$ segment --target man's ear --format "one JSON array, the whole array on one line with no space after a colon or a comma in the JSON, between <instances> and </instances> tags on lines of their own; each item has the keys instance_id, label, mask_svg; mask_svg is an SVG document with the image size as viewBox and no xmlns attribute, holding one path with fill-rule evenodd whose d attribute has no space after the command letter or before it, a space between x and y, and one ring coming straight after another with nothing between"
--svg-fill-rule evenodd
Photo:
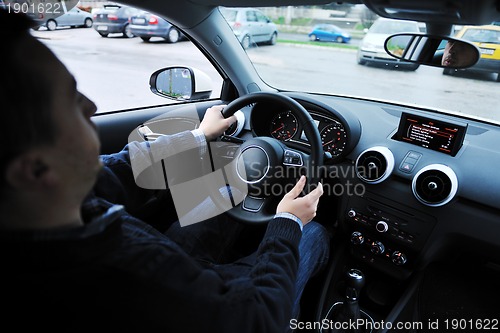
<instances>
[{"instance_id":1,"label":"man's ear","mask_svg":"<svg viewBox=\"0 0 500 333\"><path fill-rule=\"evenodd\" d=\"M6 172L6 180L9 185L15 188L30 190L43 189L54 186L56 181L55 175L53 171L39 154L29 152L20 155L15 158L7 165Z\"/></svg>"}]
</instances>

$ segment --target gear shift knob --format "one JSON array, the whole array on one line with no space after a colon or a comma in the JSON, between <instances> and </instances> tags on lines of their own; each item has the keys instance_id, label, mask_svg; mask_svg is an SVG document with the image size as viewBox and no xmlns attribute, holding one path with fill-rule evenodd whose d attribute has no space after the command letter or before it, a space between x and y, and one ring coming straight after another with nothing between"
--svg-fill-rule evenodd
<instances>
[{"instance_id":1,"label":"gear shift knob","mask_svg":"<svg viewBox=\"0 0 500 333\"><path fill-rule=\"evenodd\" d=\"M346 274L346 282L347 286L352 288L356 290L358 294L364 285L365 283L365 279L364 275L360 270L356 269L349 269Z\"/></svg>"}]
</instances>

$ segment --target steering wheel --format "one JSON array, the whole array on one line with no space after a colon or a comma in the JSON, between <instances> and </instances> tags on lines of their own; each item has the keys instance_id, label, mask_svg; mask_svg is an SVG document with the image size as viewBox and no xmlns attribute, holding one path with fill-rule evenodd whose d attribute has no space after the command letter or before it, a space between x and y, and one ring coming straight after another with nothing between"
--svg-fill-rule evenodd
<instances>
[{"instance_id":1,"label":"steering wheel","mask_svg":"<svg viewBox=\"0 0 500 333\"><path fill-rule=\"evenodd\" d=\"M278 195L285 195L295 184L297 179L291 169L307 176L307 183L303 192L307 193L316 187L320 177L319 173L323 160L324 153L319 132L317 126L310 115L301 104L289 97L280 93L258 92L245 95L229 103L222 112L223 116L227 118L245 106L260 102L273 104L291 111L297 118L303 129L311 148L311 153L307 154L287 147L284 143L276 139L268 137L254 137L244 142L239 148L233 161L228 167L224 168L226 183L242 190L247 195L237 200L231 197L233 208L228 210L228 199L223 196L217 187L210 186L209 191L211 197L215 204L233 219L246 223L267 223L275 216L276 203L272 199Z\"/></svg>"}]
</instances>

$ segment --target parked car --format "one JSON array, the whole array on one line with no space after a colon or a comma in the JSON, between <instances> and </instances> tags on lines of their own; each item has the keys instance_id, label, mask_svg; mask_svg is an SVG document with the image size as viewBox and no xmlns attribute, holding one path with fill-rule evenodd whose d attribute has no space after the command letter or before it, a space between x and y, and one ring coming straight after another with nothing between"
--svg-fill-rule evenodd
<instances>
[{"instance_id":1,"label":"parked car","mask_svg":"<svg viewBox=\"0 0 500 333\"><path fill-rule=\"evenodd\" d=\"M493 73L497 73L497 82L500 82L500 26L492 24L493 25L473 26L464 26L456 35L456 37L469 41L476 45L480 51L480 59L473 67L462 70L465 71L473 71ZM452 75L457 71L453 69L445 68L442 74Z\"/></svg>"},{"instance_id":2,"label":"parked car","mask_svg":"<svg viewBox=\"0 0 500 333\"><path fill-rule=\"evenodd\" d=\"M357 61L359 65L372 64L376 64L390 67L391 68L398 68L410 70L416 70L419 66L419 64L410 63L394 58L385 51L384 44L386 38L393 34L407 32L420 32L419 22L414 21L398 20L385 18L381 17L376 20L370 28L360 43L357 53Z\"/></svg>"},{"instance_id":3,"label":"parked car","mask_svg":"<svg viewBox=\"0 0 500 333\"><path fill-rule=\"evenodd\" d=\"M49 19L45 21L39 26L35 28L36 30L43 26L47 28L47 30L52 31L59 27L80 27L91 28L93 25L93 21L92 14L86 11L80 9L76 7L74 7L61 16Z\"/></svg>"},{"instance_id":4,"label":"parked car","mask_svg":"<svg viewBox=\"0 0 500 333\"><path fill-rule=\"evenodd\" d=\"M93 13L94 25L94 29L103 37L107 37L111 33L121 33L125 37L130 38L135 37L130 30L129 21L130 17L139 13L139 10L133 7L117 4L105 4L102 9L98 9Z\"/></svg>"},{"instance_id":5,"label":"parked car","mask_svg":"<svg viewBox=\"0 0 500 333\"><path fill-rule=\"evenodd\" d=\"M342 43L348 43L352 37L349 34L337 26L332 24L317 24L313 29L308 35L308 36L311 41L324 41Z\"/></svg>"},{"instance_id":6,"label":"parked car","mask_svg":"<svg viewBox=\"0 0 500 333\"><path fill-rule=\"evenodd\" d=\"M233 8L221 7L221 13L232 28L234 33L240 42L244 49L246 49L253 45L261 43L272 45L276 44L278 35L277 26L265 15L259 10L255 8Z\"/></svg>"},{"instance_id":7,"label":"parked car","mask_svg":"<svg viewBox=\"0 0 500 333\"><path fill-rule=\"evenodd\" d=\"M153 37L159 37L163 38L170 43L175 43L186 37L174 26L159 16L144 11L135 15L130 18L130 30L133 35L140 37L143 41L148 42Z\"/></svg>"}]
</instances>

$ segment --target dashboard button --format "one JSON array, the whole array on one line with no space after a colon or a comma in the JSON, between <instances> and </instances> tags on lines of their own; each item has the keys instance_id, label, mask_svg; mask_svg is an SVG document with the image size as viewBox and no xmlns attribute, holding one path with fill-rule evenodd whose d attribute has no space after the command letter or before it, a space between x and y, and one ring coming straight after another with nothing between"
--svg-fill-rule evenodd
<instances>
[{"instance_id":1,"label":"dashboard button","mask_svg":"<svg viewBox=\"0 0 500 333\"><path fill-rule=\"evenodd\" d=\"M413 171L414 167L414 165L406 162L403 162L400 167L399 169L404 172L409 173L411 173Z\"/></svg>"},{"instance_id":2,"label":"dashboard button","mask_svg":"<svg viewBox=\"0 0 500 333\"><path fill-rule=\"evenodd\" d=\"M422 154L412 151L410 151L407 155L408 158L412 158L418 160L422 155Z\"/></svg>"},{"instance_id":3,"label":"dashboard button","mask_svg":"<svg viewBox=\"0 0 500 333\"><path fill-rule=\"evenodd\" d=\"M383 233L387 231L388 229L388 224L384 221L379 221L378 223L377 221L376 227L375 227L378 232Z\"/></svg>"}]
</instances>

